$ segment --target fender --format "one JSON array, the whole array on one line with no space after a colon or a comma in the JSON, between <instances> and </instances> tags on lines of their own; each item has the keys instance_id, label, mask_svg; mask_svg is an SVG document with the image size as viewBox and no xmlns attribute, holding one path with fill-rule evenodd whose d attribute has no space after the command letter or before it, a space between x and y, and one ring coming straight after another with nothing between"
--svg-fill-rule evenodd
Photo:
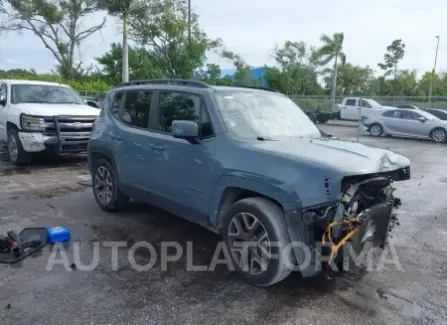
<instances>
[{"instance_id":1,"label":"fender","mask_svg":"<svg viewBox=\"0 0 447 325\"><path fill-rule=\"evenodd\" d=\"M272 199L279 203L285 211L295 209L301 209L301 201L297 194L293 191L289 191L274 185L240 176L232 175L224 175L217 180L212 197L213 198L209 208L209 222L212 227L218 228L221 215L220 214L220 207L225 189L232 187L255 192Z\"/></svg>"}]
</instances>

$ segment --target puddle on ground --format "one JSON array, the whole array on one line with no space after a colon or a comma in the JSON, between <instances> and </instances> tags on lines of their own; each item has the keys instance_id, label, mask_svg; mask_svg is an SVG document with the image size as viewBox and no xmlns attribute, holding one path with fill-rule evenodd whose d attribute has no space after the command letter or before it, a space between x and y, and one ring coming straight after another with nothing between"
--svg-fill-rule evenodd
<instances>
[{"instance_id":1,"label":"puddle on ground","mask_svg":"<svg viewBox=\"0 0 447 325\"><path fill-rule=\"evenodd\" d=\"M399 312L405 317L413 319L411 323L428 325L429 324L447 324L447 311L445 308L432 305L433 304L427 303L426 305L418 303L391 293L386 293L381 290L378 290L377 293L379 297L387 302L391 307Z\"/></svg>"}]
</instances>

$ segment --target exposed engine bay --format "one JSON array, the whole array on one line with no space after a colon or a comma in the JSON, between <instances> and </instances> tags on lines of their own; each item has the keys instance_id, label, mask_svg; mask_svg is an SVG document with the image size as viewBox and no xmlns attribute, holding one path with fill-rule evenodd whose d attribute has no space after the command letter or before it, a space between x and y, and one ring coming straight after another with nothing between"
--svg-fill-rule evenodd
<instances>
[{"instance_id":1,"label":"exposed engine bay","mask_svg":"<svg viewBox=\"0 0 447 325\"><path fill-rule=\"evenodd\" d=\"M398 178L386 173L380 174L355 176L344 179L342 186L343 193L340 202L316 209L306 211L306 220L312 219L313 227L316 240L321 239L322 246L329 246L329 250L321 252L329 256L329 267L335 261L340 250L348 241L356 253L360 253L368 242L374 247L384 248L387 242L388 235L394 226L398 223L395 211L401 204L401 200L393 195L395 190L392 186L394 180L402 180L410 178L408 167L405 174Z\"/></svg>"}]
</instances>

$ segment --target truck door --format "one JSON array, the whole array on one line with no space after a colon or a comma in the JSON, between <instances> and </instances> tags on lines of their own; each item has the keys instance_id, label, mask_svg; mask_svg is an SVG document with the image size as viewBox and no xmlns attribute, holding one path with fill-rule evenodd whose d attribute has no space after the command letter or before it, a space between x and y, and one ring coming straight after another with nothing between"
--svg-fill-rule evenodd
<instances>
[{"instance_id":1,"label":"truck door","mask_svg":"<svg viewBox=\"0 0 447 325\"><path fill-rule=\"evenodd\" d=\"M341 110L340 114L342 119L347 119L349 120L356 119L356 112L358 116L358 113L356 108L357 106L357 100L354 98L347 98L341 108Z\"/></svg>"}]
</instances>

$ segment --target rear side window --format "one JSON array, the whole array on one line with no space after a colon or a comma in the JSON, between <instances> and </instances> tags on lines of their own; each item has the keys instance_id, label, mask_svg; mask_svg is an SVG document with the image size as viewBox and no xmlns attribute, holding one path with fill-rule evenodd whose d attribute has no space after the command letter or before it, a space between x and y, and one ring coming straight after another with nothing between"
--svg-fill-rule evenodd
<instances>
[{"instance_id":1,"label":"rear side window","mask_svg":"<svg viewBox=\"0 0 447 325\"><path fill-rule=\"evenodd\" d=\"M170 91L168 92L159 92L159 131L169 133L171 132L172 122L175 120L188 120L193 121L199 124L201 137L213 136L213 132L210 120L204 103L201 97L197 95L183 92Z\"/></svg>"},{"instance_id":2,"label":"rear side window","mask_svg":"<svg viewBox=\"0 0 447 325\"><path fill-rule=\"evenodd\" d=\"M356 100L354 99L347 99L346 104L344 105L349 106L355 106L356 104Z\"/></svg>"},{"instance_id":3,"label":"rear side window","mask_svg":"<svg viewBox=\"0 0 447 325\"><path fill-rule=\"evenodd\" d=\"M149 124L149 114L152 101L153 92L149 91L127 91L125 94L123 110L121 116L121 120L128 125L147 129Z\"/></svg>"},{"instance_id":4,"label":"rear side window","mask_svg":"<svg viewBox=\"0 0 447 325\"><path fill-rule=\"evenodd\" d=\"M110 104L110 111L111 113L114 117L119 118L120 113L122 105L125 103L123 103L124 95L123 97L123 92L118 92L114 94Z\"/></svg>"},{"instance_id":5,"label":"rear side window","mask_svg":"<svg viewBox=\"0 0 447 325\"><path fill-rule=\"evenodd\" d=\"M391 111L387 111L383 113L382 112L382 116L387 117L392 117L396 118L400 117L400 112L397 110L389 110Z\"/></svg>"}]
</instances>

